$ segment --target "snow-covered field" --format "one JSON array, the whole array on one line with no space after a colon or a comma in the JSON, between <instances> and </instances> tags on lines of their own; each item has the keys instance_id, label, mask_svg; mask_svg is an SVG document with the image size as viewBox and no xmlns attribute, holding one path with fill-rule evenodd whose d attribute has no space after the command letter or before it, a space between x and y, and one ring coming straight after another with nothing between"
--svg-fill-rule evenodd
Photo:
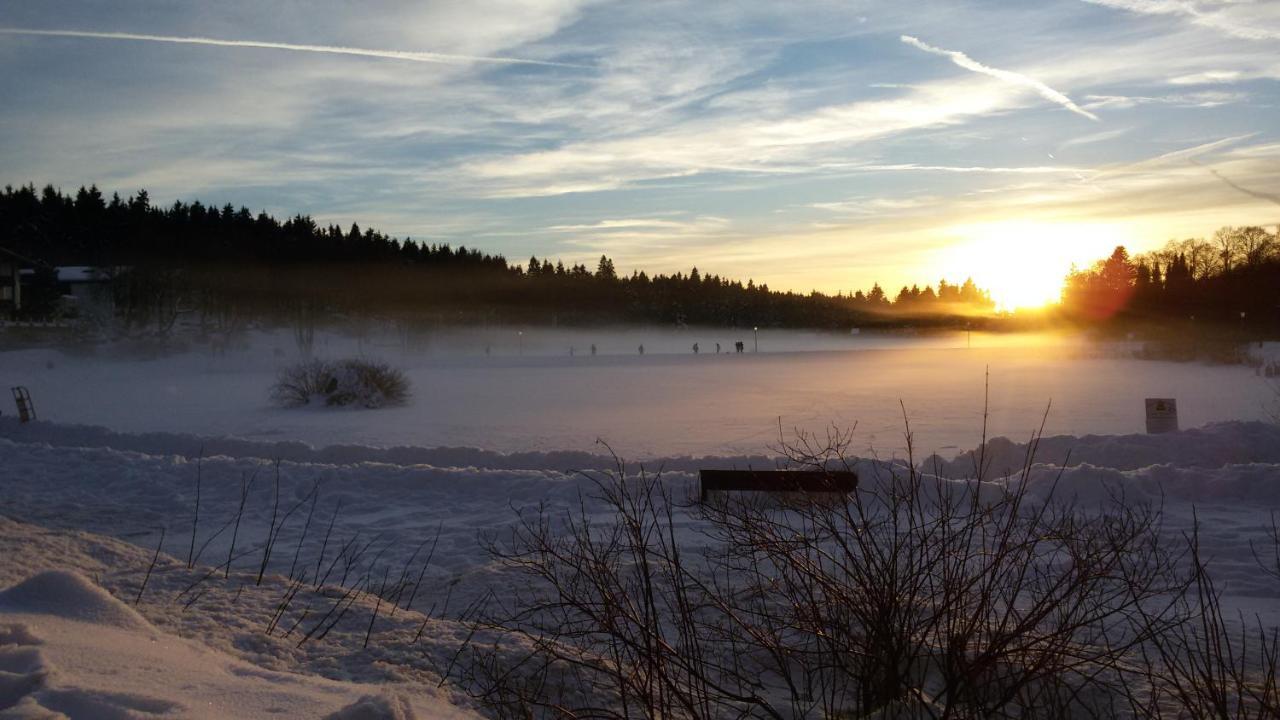
<instances>
[{"instance_id":1,"label":"snow-covered field","mask_svg":"<svg viewBox=\"0 0 1280 720\"><path fill-rule=\"evenodd\" d=\"M407 407L373 411L272 408L266 394L278 367L294 359L288 334L258 335L249 346L216 356L200 350L139 360L118 349L73 353L44 348L0 352L0 382L30 388L42 421L22 426L6 409L0 428L0 585L0 650L0 716L41 717L40 708L72 717L318 717L349 707L346 718L467 716L477 711L438 680L465 633L455 618L472 600L511 581L485 554L481 540L505 530L520 509L542 504L553 512L575 507L591 481L570 470L606 467L598 435L627 458L642 458L678 495L694 493L698 468L768 466L780 416L784 427L859 424L854 451L901 456L901 400L908 409L923 470L964 478L981 429L984 369L990 368L991 425L989 455L997 475L1018 470L1024 457L1023 441L1054 402L1031 476L1033 495L1052 485L1090 505L1121 489L1131 501L1162 503L1170 536L1186 531L1195 512L1202 524L1202 544L1231 609L1280 625L1280 585L1258 570L1250 548L1265 541L1280 506L1280 426L1265 421L1270 388L1249 369L1120 360L1073 340L974 337L895 338L761 335L761 353L715 357L713 336L698 340L702 354L687 352L697 333L612 333L591 357L586 332L544 338L528 330L514 343L476 334L415 348L329 337L318 342L318 355L375 354L408 371L415 395ZM395 613L370 596L355 598L326 637L305 640L344 599L339 585L415 578L413 598L398 596ZM1176 396L1184 433L1142 435L1142 398ZM346 548L367 548L356 562L337 563L325 588L311 585ZM256 577L273 527L275 543L261 586ZM287 579L301 568L311 580L298 590ZM869 475L886 466L863 459L857 469ZM209 573L234 551L231 572ZM675 520L684 529L698 522L684 511ZM163 552L147 576L164 527Z\"/></svg>"},{"instance_id":2,"label":"snow-covered field","mask_svg":"<svg viewBox=\"0 0 1280 720\"><path fill-rule=\"evenodd\" d=\"M389 332L359 340L322 332L316 339L316 356L335 358L359 355L383 358L409 375L414 398L407 406L372 413L286 410L270 406L268 392L280 367L298 360L292 335L287 331L251 333L243 345L215 355L207 345L148 358L120 347L69 352L46 348L0 352L0 383L29 387L42 420L102 426L129 433L163 431L264 440L300 441L315 446L465 446L507 452L593 449L599 437L628 458L759 453L778 437L778 427L856 426L858 450L886 455L902 451L904 405L920 450L958 451L979 442L985 372L990 371L990 434L1024 438L1037 426L1051 401L1046 433L1076 435L1142 432L1145 397L1177 397L1183 428L1214 421L1263 419L1270 399L1265 381L1248 368L1142 361L1115 357L1123 349L1099 348L1073 337L1004 335L967 337L963 332L928 335L851 335L761 331L758 354L750 330L565 330L502 328L434 333L411 340ZM733 340L745 341L746 354L731 354Z\"/></svg>"}]
</instances>

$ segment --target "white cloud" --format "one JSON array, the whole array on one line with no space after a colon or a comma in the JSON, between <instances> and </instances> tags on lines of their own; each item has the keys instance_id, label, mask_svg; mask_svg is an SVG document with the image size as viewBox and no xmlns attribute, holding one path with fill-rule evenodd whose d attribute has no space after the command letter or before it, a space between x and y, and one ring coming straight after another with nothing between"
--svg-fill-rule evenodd
<instances>
[{"instance_id":1,"label":"white cloud","mask_svg":"<svg viewBox=\"0 0 1280 720\"><path fill-rule=\"evenodd\" d=\"M851 170L871 172L933 172L969 174L973 173L986 174L1024 174L1033 175L1056 174L1074 174L1080 172L1081 168L1062 166L966 166L926 165L910 163L900 164L871 164L851 167Z\"/></svg>"},{"instance_id":2,"label":"white cloud","mask_svg":"<svg viewBox=\"0 0 1280 720\"><path fill-rule=\"evenodd\" d=\"M1176 16L1191 20L1194 24L1213 29L1238 38L1253 40L1280 40L1280 13L1274 3L1263 2L1257 3L1241 2L1196 3L1190 0L1082 0L1087 3L1119 9L1139 14Z\"/></svg>"},{"instance_id":3,"label":"white cloud","mask_svg":"<svg viewBox=\"0 0 1280 720\"><path fill-rule=\"evenodd\" d=\"M758 173L782 175L810 172L830 164L832 155L855 145L892 137L914 130L948 125L1015 107L1017 91L1007 84L976 80L922 84L896 98L853 102L778 119L743 117L695 119L665 130L618 139L568 143L556 149L467 161L457 168L471 190L492 197L531 197L618 189L644 181L675 178L710 172Z\"/></svg>"},{"instance_id":4,"label":"white cloud","mask_svg":"<svg viewBox=\"0 0 1280 720\"><path fill-rule=\"evenodd\" d=\"M1243 79L1243 73L1235 70L1212 70L1174 77L1169 80L1170 84L1180 85L1231 83Z\"/></svg>"},{"instance_id":5,"label":"white cloud","mask_svg":"<svg viewBox=\"0 0 1280 720\"><path fill-rule=\"evenodd\" d=\"M1246 100L1248 95L1238 92L1204 91L1155 96L1143 95L1087 95L1083 98L1086 102L1085 107L1092 109L1104 108L1117 109L1126 109L1144 105L1163 105L1185 107L1211 108Z\"/></svg>"}]
</instances>

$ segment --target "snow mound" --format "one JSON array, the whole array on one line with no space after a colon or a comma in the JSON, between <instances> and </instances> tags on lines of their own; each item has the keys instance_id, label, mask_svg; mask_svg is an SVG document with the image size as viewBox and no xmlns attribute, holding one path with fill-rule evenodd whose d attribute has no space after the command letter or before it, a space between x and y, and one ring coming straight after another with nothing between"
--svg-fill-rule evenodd
<instances>
[{"instance_id":1,"label":"snow mound","mask_svg":"<svg viewBox=\"0 0 1280 720\"><path fill-rule=\"evenodd\" d=\"M196 720L273 717L283 720L333 717L342 720L414 720L419 717L474 718L474 714L449 702L448 696L402 683L395 689L403 695L388 696L384 686L265 670L200 644L159 630L75 572L64 571L42 572L0 594L0 720L133 720L156 717L181 717ZM368 662L368 656L353 655L349 662Z\"/></svg>"},{"instance_id":2,"label":"snow mound","mask_svg":"<svg viewBox=\"0 0 1280 720\"><path fill-rule=\"evenodd\" d=\"M380 446L343 444L315 446L296 440L268 441L225 436L213 436L163 432L128 433L97 426L38 421L24 424L13 418L0 416L0 438L21 444L45 444L52 447L99 448L157 456L220 457L337 465L372 463L407 466L422 465L445 468L471 468L519 470L614 469L616 460L607 454L570 450L506 452L459 446ZM663 458L645 458L644 463L647 468L689 472L702 468L772 467L778 458L764 454L721 456L682 456Z\"/></svg>"},{"instance_id":3,"label":"snow mound","mask_svg":"<svg viewBox=\"0 0 1280 720\"><path fill-rule=\"evenodd\" d=\"M14 706L20 706L29 695L43 686L50 671L44 656L36 646L42 644L42 640L34 635L27 626L20 624L7 624L0 627L0 717L7 718L34 717L46 718L50 715L18 710Z\"/></svg>"},{"instance_id":4,"label":"snow mound","mask_svg":"<svg viewBox=\"0 0 1280 720\"><path fill-rule=\"evenodd\" d=\"M416 720L416 716L408 702L399 697L391 698L384 696L364 696L354 703L336 712L326 716L325 720Z\"/></svg>"},{"instance_id":5,"label":"snow mound","mask_svg":"<svg viewBox=\"0 0 1280 720\"><path fill-rule=\"evenodd\" d=\"M153 631L153 626L135 611L75 572L54 570L38 574L0 593L0 611L48 615L128 630Z\"/></svg>"},{"instance_id":6,"label":"snow mound","mask_svg":"<svg viewBox=\"0 0 1280 720\"><path fill-rule=\"evenodd\" d=\"M39 444L68 448L99 448L162 457L254 459L340 466L373 463L389 465L516 470L614 469L616 460L605 454L568 450L531 451L507 453L470 447L331 445L318 448L299 441L269 441L172 433L123 433L95 426L39 422L23 424L12 418L0 417L0 439L20 444ZM1075 466L1082 464L1128 471L1165 463L1178 467L1216 468L1247 463L1280 464L1280 424L1251 421L1228 421L1161 435L1061 435L1042 438L1036 446L1035 464ZM781 460L767 452L754 454L644 458L645 468L673 473L695 473L701 469L772 468ZM1026 459L1028 444L1001 437L988 440L983 458L989 479L1018 473ZM949 458L933 455L918 464L922 471L948 478L971 478L974 473L976 449ZM638 469L639 463L627 462L631 470Z\"/></svg>"},{"instance_id":7,"label":"snow mound","mask_svg":"<svg viewBox=\"0 0 1280 720\"><path fill-rule=\"evenodd\" d=\"M1169 464L1154 465L1133 470L1121 470L1084 463L1065 468L1049 465L1036 465L1029 471L1028 480L1033 495L1089 503L1102 503L1116 499L1158 501L1165 499L1200 504L1230 504L1260 508L1280 506L1280 467L1274 464L1252 463L1224 466L1220 468L1180 467Z\"/></svg>"},{"instance_id":8,"label":"snow mound","mask_svg":"<svg viewBox=\"0 0 1280 720\"><path fill-rule=\"evenodd\" d=\"M1156 465L1169 465L1185 468L1218 468L1236 464L1259 463L1280 464L1280 425L1260 422L1232 422L1209 423L1202 427L1172 433L1115 435L1054 436L1041 439L1035 447L1034 463L1070 467L1084 465L1121 470L1133 470ZM988 440L981 458L988 469L988 477L1015 473L1023 466L1028 454L1028 444L1001 437ZM977 464L978 449L958 454L952 461L935 456L927 458L921 468L946 477L971 477Z\"/></svg>"}]
</instances>

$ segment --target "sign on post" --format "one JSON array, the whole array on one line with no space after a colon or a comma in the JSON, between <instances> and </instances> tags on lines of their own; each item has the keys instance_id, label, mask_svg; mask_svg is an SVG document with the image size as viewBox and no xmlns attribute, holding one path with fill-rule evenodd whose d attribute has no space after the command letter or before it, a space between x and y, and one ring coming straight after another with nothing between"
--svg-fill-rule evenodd
<instances>
[{"instance_id":1,"label":"sign on post","mask_svg":"<svg viewBox=\"0 0 1280 720\"><path fill-rule=\"evenodd\" d=\"M1170 398L1145 398L1146 412L1146 429L1149 434L1175 432L1179 430L1176 399Z\"/></svg>"}]
</instances>

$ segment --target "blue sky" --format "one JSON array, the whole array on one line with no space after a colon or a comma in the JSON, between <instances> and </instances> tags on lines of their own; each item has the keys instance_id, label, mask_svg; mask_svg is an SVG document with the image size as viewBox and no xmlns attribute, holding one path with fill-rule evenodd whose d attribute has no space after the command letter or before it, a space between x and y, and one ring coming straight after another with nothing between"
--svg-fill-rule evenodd
<instances>
[{"instance_id":1,"label":"blue sky","mask_svg":"<svg viewBox=\"0 0 1280 720\"><path fill-rule=\"evenodd\" d=\"M605 252L625 271L700 268L785 288L835 290L973 276L1014 296L1053 281L1071 262L1085 262L1121 242L1140 252L1173 237L1209 235L1218 225L1280 223L1280 2L1238 0L1070 0L1030 2L608 2L588 0L480 0L413 3L285 0L201 2L49 0L0 4L0 183L92 184L124 195L144 186L158 202L194 198L377 228L419 240L478 246L522 261L531 254L591 263Z\"/></svg>"}]
</instances>

